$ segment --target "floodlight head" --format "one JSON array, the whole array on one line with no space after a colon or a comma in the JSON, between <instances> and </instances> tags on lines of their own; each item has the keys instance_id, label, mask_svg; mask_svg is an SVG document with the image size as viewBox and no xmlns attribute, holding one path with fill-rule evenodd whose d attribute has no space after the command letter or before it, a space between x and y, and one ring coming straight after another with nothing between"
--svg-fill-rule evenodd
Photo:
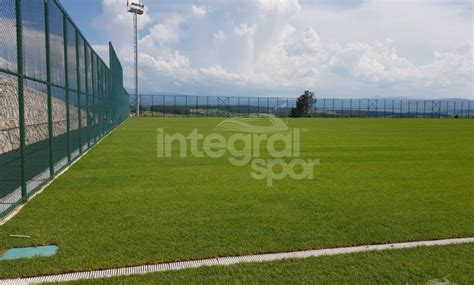
<instances>
[{"instance_id":1,"label":"floodlight head","mask_svg":"<svg viewBox=\"0 0 474 285\"><path fill-rule=\"evenodd\" d=\"M144 5L139 2L141 1L137 0L130 0L132 1L127 1L127 11L131 13L134 13L138 15L142 15L144 12Z\"/></svg>"}]
</instances>

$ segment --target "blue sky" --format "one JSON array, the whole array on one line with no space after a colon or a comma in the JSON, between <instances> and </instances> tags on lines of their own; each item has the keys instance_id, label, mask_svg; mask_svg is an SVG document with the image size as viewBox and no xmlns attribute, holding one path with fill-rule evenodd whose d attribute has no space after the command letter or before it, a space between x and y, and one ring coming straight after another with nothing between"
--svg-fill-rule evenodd
<instances>
[{"instance_id":1,"label":"blue sky","mask_svg":"<svg viewBox=\"0 0 474 285\"><path fill-rule=\"evenodd\" d=\"M376 96L418 98L474 98L473 90L474 72L473 1L427 1L423 0L377 1L352 0L340 1L316 0L222 0L218 1L204 0L142 0L148 9L140 19L140 88L143 93L174 93L204 95L247 96L296 96L306 89L315 91L319 97L360 98ZM124 66L126 85L132 91L132 17L125 10L126 0L61 0L63 4L100 55L107 56L107 43L110 39L116 48Z\"/></svg>"}]
</instances>

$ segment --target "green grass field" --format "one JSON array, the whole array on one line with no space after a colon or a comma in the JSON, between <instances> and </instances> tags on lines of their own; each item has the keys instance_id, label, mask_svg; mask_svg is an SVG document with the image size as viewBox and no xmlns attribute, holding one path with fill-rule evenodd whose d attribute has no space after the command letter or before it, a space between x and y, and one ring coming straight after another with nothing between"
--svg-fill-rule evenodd
<instances>
[{"instance_id":1,"label":"green grass field","mask_svg":"<svg viewBox=\"0 0 474 285\"><path fill-rule=\"evenodd\" d=\"M0 251L13 247L55 243L61 248L55 257L13 261L0 261L0 278L47 274L219 256L285 251L402 241L474 236L474 198L472 186L474 182L474 120L398 119L290 119L289 126L308 129L301 134L301 158L320 159L313 180L280 180L269 188L264 181L251 179L249 166L235 167L226 158L206 158L186 157L158 158L156 152L157 128L165 128L167 133L179 132L187 135L195 128L207 134L223 119L213 118L142 118L128 120L24 208L15 218L0 228ZM455 246L444 249L442 253L454 260L460 252ZM244 265L244 269L258 274L257 265ZM11 238L10 234L30 235L29 239ZM189 272L182 278L192 278L193 274L202 275L204 271ZM368 254L363 256L369 265L377 261ZM294 261L280 266L297 266L305 261ZM472 250L472 246L462 246L463 251ZM413 259L413 263L426 262L422 259ZM393 260L380 266L391 267ZM303 265L302 272L306 272L310 265ZM226 276L233 276L230 267Z\"/></svg>"}]
</instances>

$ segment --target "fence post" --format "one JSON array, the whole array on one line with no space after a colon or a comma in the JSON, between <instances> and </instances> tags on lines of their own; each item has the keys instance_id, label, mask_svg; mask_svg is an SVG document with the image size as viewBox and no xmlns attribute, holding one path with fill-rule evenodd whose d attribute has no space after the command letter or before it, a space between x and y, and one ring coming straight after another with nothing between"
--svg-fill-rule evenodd
<instances>
[{"instance_id":1,"label":"fence post","mask_svg":"<svg viewBox=\"0 0 474 285\"><path fill-rule=\"evenodd\" d=\"M461 101L461 111L460 116L462 119L463 115L464 101Z\"/></svg>"},{"instance_id":2,"label":"fence post","mask_svg":"<svg viewBox=\"0 0 474 285\"><path fill-rule=\"evenodd\" d=\"M63 12L61 12L63 16L63 35L64 47L65 79L65 85L66 107L66 129L67 151L67 156L69 164L71 162L70 143L70 121L69 92L69 88L68 65L68 51L67 40L68 42L67 35L67 18Z\"/></svg>"},{"instance_id":3,"label":"fence post","mask_svg":"<svg viewBox=\"0 0 474 285\"><path fill-rule=\"evenodd\" d=\"M424 100L423 114L423 118L426 118L426 100Z\"/></svg>"},{"instance_id":4,"label":"fence post","mask_svg":"<svg viewBox=\"0 0 474 285\"><path fill-rule=\"evenodd\" d=\"M82 154L82 140L81 138L82 128L81 99L81 93L80 70L79 49L79 34L76 28L75 30L75 37L76 59L77 81L77 99L78 127L78 133L79 149L79 153Z\"/></svg>"},{"instance_id":5,"label":"fence post","mask_svg":"<svg viewBox=\"0 0 474 285\"><path fill-rule=\"evenodd\" d=\"M399 111L400 115L400 118L402 118L403 104L403 100L400 100L400 113Z\"/></svg>"},{"instance_id":6,"label":"fence post","mask_svg":"<svg viewBox=\"0 0 474 285\"><path fill-rule=\"evenodd\" d=\"M271 113L270 112L269 101L269 97L267 97L267 114Z\"/></svg>"},{"instance_id":7,"label":"fence post","mask_svg":"<svg viewBox=\"0 0 474 285\"><path fill-rule=\"evenodd\" d=\"M95 96L94 97L94 130L95 142L98 142L100 138L100 82L99 77L100 69L99 64L100 64L98 55L94 51L94 59L93 64L94 68L93 81L95 86L94 91ZM123 91L123 101L124 107L123 105L124 119L129 118L130 111L129 96L125 89Z\"/></svg>"},{"instance_id":8,"label":"fence post","mask_svg":"<svg viewBox=\"0 0 474 285\"><path fill-rule=\"evenodd\" d=\"M386 99L384 99L384 105L383 118L386 118Z\"/></svg>"},{"instance_id":9,"label":"fence post","mask_svg":"<svg viewBox=\"0 0 474 285\"><path fill-rule=\"evenodd\" d=\"M392 111L391 118L394 118L395 114L394 116L395 112L395 108L394 107L395 101L396 100L392 99Z\"/></svg>"},{"instance_id":10,"label":"fence post","mask_svg":"<svg viewBox=\"0 0 474 285\"><path fill-rule=\"evenodd\" d=\"M468 103L468 118L470 118L471 103L471 100L469 100Z\"/></svg>"},{"instance_id":11,"label":"fence post","mask_svg":"<svg viewBox=\"0 0 474 285\"><path fill-rule=\"evenodd\" d=\"M16 31L17 53L17 82L19 113L19 126L20 148L21 186L21 200L26 201L28 196L26 184L26 159L25 154L26 140L25 123L24 100L24 73L23 50L23 39L22 16L22 0L16 0L15 4L16 16Z\"/></svg>"},{"instance_id":12,"label":"fence post","mask_svg":"<svg viewBox=\"0 0 474 285\"><path fill-rule=\"evenodd\" d=\"M375 117L378 118L378 99L375 99Z\"/></svg>"},{"instance_id":13,"label":"fence post","mask_svg":"<svg viewBox=\"0 0 474 285\"><path fill-rule=\"evenodd\" d=\"M353 100L351 97L350 101L349 116L350 117L352 117L352 110L353 104Z\"/></svg>"},{"instance_id":14,"label":"fence post","mask_svg":"<svg viewBox=\"0 0 474 285\"><path fill-rule=\"evenodd\" d=\"M326 100L327 99L323 98L323 117L327 116L326 115Z\"/></svg>"},{"instance_id":15,"label":"fence post","mask_svg":"<svg viewBox=\"0 0 474 285\"><path fill-rule=\"evenodd\" d=\"M333 113L333 117L335 117L335 98L332 99L332 103L333 111L332 109Z\"/></svg>"},{"instance_id":16,"label":"fence post","mask_svg":"<svg viewBox=\"0 0 474 285\"><path fill-rule=\"evenodd\" d=\"M358 116L360 119L361 115L361 99L358 99Z\"/></svg>"},{"instance_id":17,"label":"fence post","mask_svg":"<svg viewBox=\"0 0 474 285\"><path fill-rule=\"evenodd\" d=\"M341 117L344 117L344 99L341 99Z\"/></svg>"},{"instance_id":18,"label":"fence post","mask_svg":"<svg viewBox=\"0 0 474 285\"><path fill-rule=\"evenodd\" d=\"M165 99L165 95L162 95L162 113L163 117L166 117L166 112Z\"/></svg>"},{"instance_id":19,"label":"fence post","mask_svg":"<svg viewBox=\"0 0 474 285\"><path fill-rule=\"evenodd\" d=\"M45 31L45 42L46 58L47 94L48 119L48 133L49 141L48 139L49 153L49 167L50 177L54 176L53 146L53 124L52 120L53 120L52 116L51 79L51 66L50 49L49 26L49 4L47 0L42 1L44 5Z\"/></svg>"},{"instance_id":20,"label":"fence post","mask_svg":"<svg viewBox=\"0 0 474 285\"><path fill-rule=\"evenodd\" d=\"M99 99L100 104L99 109L99 125L100 137L101 139L104 135L104 89L103 74L103 66L101 61L99 61L98 64L98 82L100 82L99 92L99 96L100 100Z\"/></svg>"},{"instance_id":21,"label":"fence post","mask_svg":"<svg viewBox=\"0 0 474 285\"><path fill-rule=\"evenodd\" d=\"M86 122L87 126L86 127L87 143L87 147L90 148L90 133L89 128L90 130L89 111L89 96L90 98L89 91L89 77L88 79L89 72L89 68L88 64L89 58L88 60L87 46L84 41L84 52L85 72L85 78L86 108ZM112 66L109 67L112 68Z\"/></svg>"},{"instance_id":22,"label":"fence post","mask_svg":"<svg viewBox=\"0 0 474 285\"><path fill-rule=\"evenodd\" d=\"M370 99L367 99L367 112L366 116L367 118L371 116L369 116L370 106Z\"/></svg>"},{"instance_id":23,"label":"fence post","mask_svg":"<svg viewBox=\"0 0 474 285\"><path fill-rule=\"evenodd\" d=\"M156 96L152 95L151 97L152 101L151 99L152 103L151 101L152 105L151 103L152 107L151 105L151 110L150 110L152 114L152 117L154 117L154 97Z\"/></svg>"},{"instance_id":24,"label":"fence post","mask_svg":"<svg viewBox=\"0 0 474 285\"><path fill-rule=\"evenodd\" d=\"M281 117L280 113L280 109L279 98L276 98L277 102L276 100L277 104L277 117Z\"/></svg>"}]
</instances>

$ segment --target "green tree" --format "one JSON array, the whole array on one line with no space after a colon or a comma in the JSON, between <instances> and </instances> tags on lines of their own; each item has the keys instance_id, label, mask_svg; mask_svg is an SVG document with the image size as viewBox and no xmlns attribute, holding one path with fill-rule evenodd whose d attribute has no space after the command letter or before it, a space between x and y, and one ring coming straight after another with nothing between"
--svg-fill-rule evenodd
<instances>
[{"instance_id":1,"label":"green tree","mask_svg":"<svg viewBox=\"0 0 474 285\"><path fill-rule=\"evenodd\" d=\"M311 108L316 102L316 98L314 97L314 93L308 90L307 90L303 92L305 93L301 95L300 95L296 102L296 107L292 108L290 113L290 117L307 117L309 116L309 112Z\"/></svg>"}]
</instances>

